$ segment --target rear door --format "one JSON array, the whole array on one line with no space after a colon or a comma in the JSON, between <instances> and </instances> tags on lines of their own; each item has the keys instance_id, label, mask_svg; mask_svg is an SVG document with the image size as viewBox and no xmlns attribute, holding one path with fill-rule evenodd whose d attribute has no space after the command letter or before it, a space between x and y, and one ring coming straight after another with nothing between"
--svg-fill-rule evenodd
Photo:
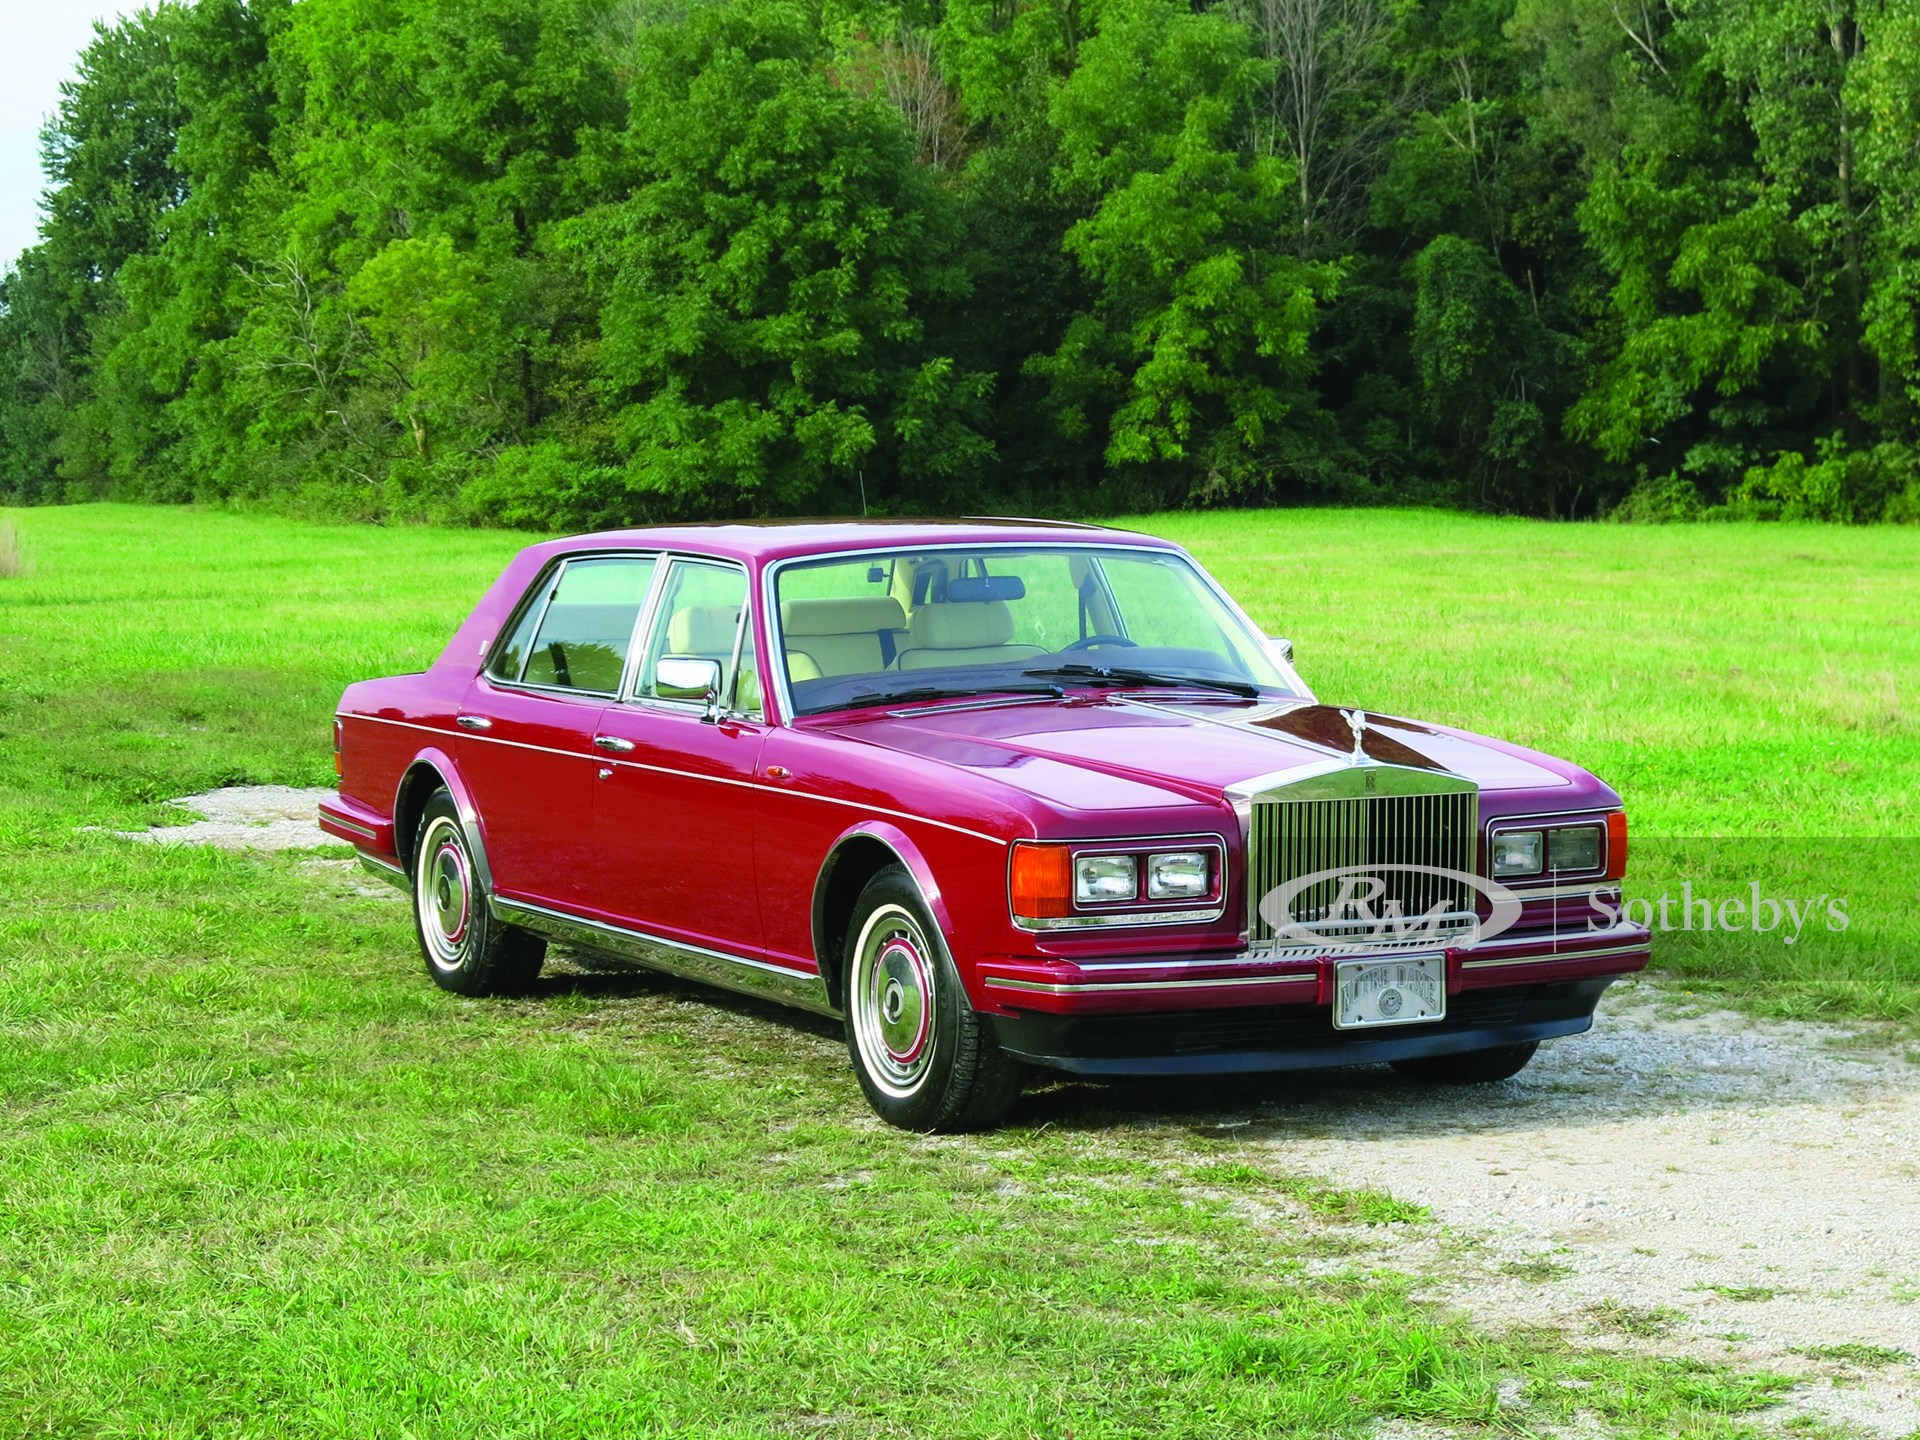
<instances>
[{"instance_id":1,"label":"rear door","mask_svg":"<svg viewBox=\"0 0 1920 1440\"><path fill-rule=\"evenodd\" d=\"M754 772L766 731L759 696L759 669L748 611L746 570L733 563L679 557L669 563L640 648L631 699L601 711L597 738L600 760L593 807L603 910L619 923L682 943L756 956L764 946L754 867L755 831L759 807ZM654 674L664 657L718 661L722 673L719 705L660 697Z\"/></svg>"},{"instance_id":2,"label":"rear door","mask_svg":"<svg viewBox=\"0 0 1920 1440\"><path fill-rule=\"evenodd\" d=\"M496 893L573 912L590 906L596 889L591 826L595 757L593 742L600 715L619 692L627 669L636 625L659 564L655 554L570 556L543 575L529 592L484 671L469 688L458 723L457 761L477 806Z\"/></svg>"}]
</instances>

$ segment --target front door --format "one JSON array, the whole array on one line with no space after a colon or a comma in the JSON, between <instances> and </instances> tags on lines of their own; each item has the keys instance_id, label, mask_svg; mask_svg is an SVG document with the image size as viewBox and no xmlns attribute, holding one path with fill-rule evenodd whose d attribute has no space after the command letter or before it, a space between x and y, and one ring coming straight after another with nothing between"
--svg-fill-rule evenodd
<instances>
[{"instance_id":1,"label":"front door","mask_svg":"<svg viewBox=\"0 0 1920 1440\"><path fill-rule=\"evenodd\" d=\"M703 560L673 559L643 641L632 697L601 712L595 745L599 760L594 787L595 835L600 877L600 908L615 922L678 942L754 957L764 946L754 871L755 767L765 734L752 629L746 622L746 572L738 565ZM719 703L662 698L656 677L662 659L703 659L719 663Z\"/></svg>"},{"instance_id":2,"label":"front door","mask_svg":"<svg viewBox=\"0 0 1920 1440\"><path fill-rule=\"evenodd\" d=\"M596 755L593 743L600 715L620 690L636 624L658 561L651 555L602 555L567 559L545 574L529 593L485 670L469 688L460 713L456 760L478 810L495 893L573 911L591 905L596 883L590 826Z\"/></svg>"}]
</instances>

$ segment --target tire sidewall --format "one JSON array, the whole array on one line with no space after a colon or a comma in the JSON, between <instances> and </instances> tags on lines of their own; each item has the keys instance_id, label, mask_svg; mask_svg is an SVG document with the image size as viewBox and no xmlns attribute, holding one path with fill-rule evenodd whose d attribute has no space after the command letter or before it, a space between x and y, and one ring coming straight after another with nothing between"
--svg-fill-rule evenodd
<instances>
[{"instance_id":1,"label":"tire sidewall","mask_svg":"<svg viewBox=\"0 0 1920 1440\"><path fill-rule=\"evenodd\" d=\"M894 866L880 872L865 887L856 904L843 955L845 1032L856 1077L869 1104L887 1123L909 1130L930 1130L947 1118L963 1019L970 1007L942 933L929 914L919 890L903 867ZM906 913L925 945L927 965L931 971L933 1006L926 1042L931 1052L916 1084L906 1094L886 1076L874 1074L863 1048L855 989L861 978L860 950L875 919L894 909Z\"/></svg>"},{"instance_id":2,"label":"tire sidewall","mask_svg":"<svg viewBox=\"0 0 1920 1440\"><path fill-rule=\"evenodd\" d=\"M440 987L459 994L477 993L481 985L481 961L486 953L491 923L486 894L462 820L450 795L443 790L430 799L423 811L410 876L415 936L429 975ZM453 857L464 889L464 922L457 945L449 946L434 932L439 928L428 892L433 872L444 856Z\"/></svg>"}]
</instances>

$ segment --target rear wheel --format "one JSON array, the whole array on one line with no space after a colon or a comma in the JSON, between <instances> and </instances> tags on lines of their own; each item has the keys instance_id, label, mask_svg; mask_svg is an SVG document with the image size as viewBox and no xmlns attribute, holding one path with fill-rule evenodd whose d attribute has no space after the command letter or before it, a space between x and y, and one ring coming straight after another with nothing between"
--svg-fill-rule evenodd
<instances>
[{"instance_id":1,"label":"rear wheel","mask_svg":"<svg viewBox=\"0 0 1920 1440\"><path fill-rule=\"evenodd\" d=\"M497 921L492 915L458 811L449 792L441 788L424 807L414 858L412 888L417 935L430 977L445 990L473 997L524 992L536 980L544 962L545 940L529 932Z\"/></svg>"},{"instance_id":2,"label":"rear wheel","mask_svg":"<svg viewBox=\"0 0 1920 1440\"><path fill-rule=\"evenodd\" d=\"M861 1087L874 1111L891 1124L915 1131L960 1131L988 1127L997 1122L1020 1094L1024 1067L1000 1050L983 1018L971 1009L943 940L926 911L917 886L904 868L894 864L874 875L857 900L845 960L845 1019L848 1046Z\"/></svg>"},{"instance_id":3,"label":"rear wheel","mask_svg":"<svg viewBox=\"0 0 1920 1440\"><path fill-rule=\"evenodd\" d=\"M1393 1067L1408 1077L1431 1083L1453 1085L1487 1084L1505 1080L1519 1073L1532 1059L1538 1048L1538 1040L1466 1052L1392 1061Z\"/></svg>"}]
</instances>

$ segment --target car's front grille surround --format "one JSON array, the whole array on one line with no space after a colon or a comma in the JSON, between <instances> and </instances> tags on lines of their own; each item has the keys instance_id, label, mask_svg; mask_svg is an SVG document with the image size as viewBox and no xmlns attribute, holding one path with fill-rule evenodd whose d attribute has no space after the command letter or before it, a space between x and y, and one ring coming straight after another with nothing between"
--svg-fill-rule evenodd
<instances>
[{"instance_id":1,"label":"car's front grille surround","mask_svg":"<svg viewBox=\"0 0 1920 1440\"><path fill-rule=\"evenodd\" d=\"M1400 949L1425 948L1470 939L1477 929L1475 888L1466 878L1476 870L1478 851L1478 791L1464 780L1459 788L1418 793L1296 798L1282 788L1254 796L1249 811L1247 887L1248 936L1255 948L1289 950L1315 948L1295 935L1279 936L1260 904L1274 889L1321 871L1338 870L1377 882L1383 887L1370 906L1376 918L1397 902L1400 914L1413 922L1435 910L1433 923L1408 926L1406 936L1395 935L1393 927L1357 919L1343 905L1341 915L1328 913L1342 894L1343 878L1321 880L1300 891L1288 908L1298 930L1310 931L1330 948ZM1454 871L1452 878L1431 872Z\"/></svg>"}]
</instances>

